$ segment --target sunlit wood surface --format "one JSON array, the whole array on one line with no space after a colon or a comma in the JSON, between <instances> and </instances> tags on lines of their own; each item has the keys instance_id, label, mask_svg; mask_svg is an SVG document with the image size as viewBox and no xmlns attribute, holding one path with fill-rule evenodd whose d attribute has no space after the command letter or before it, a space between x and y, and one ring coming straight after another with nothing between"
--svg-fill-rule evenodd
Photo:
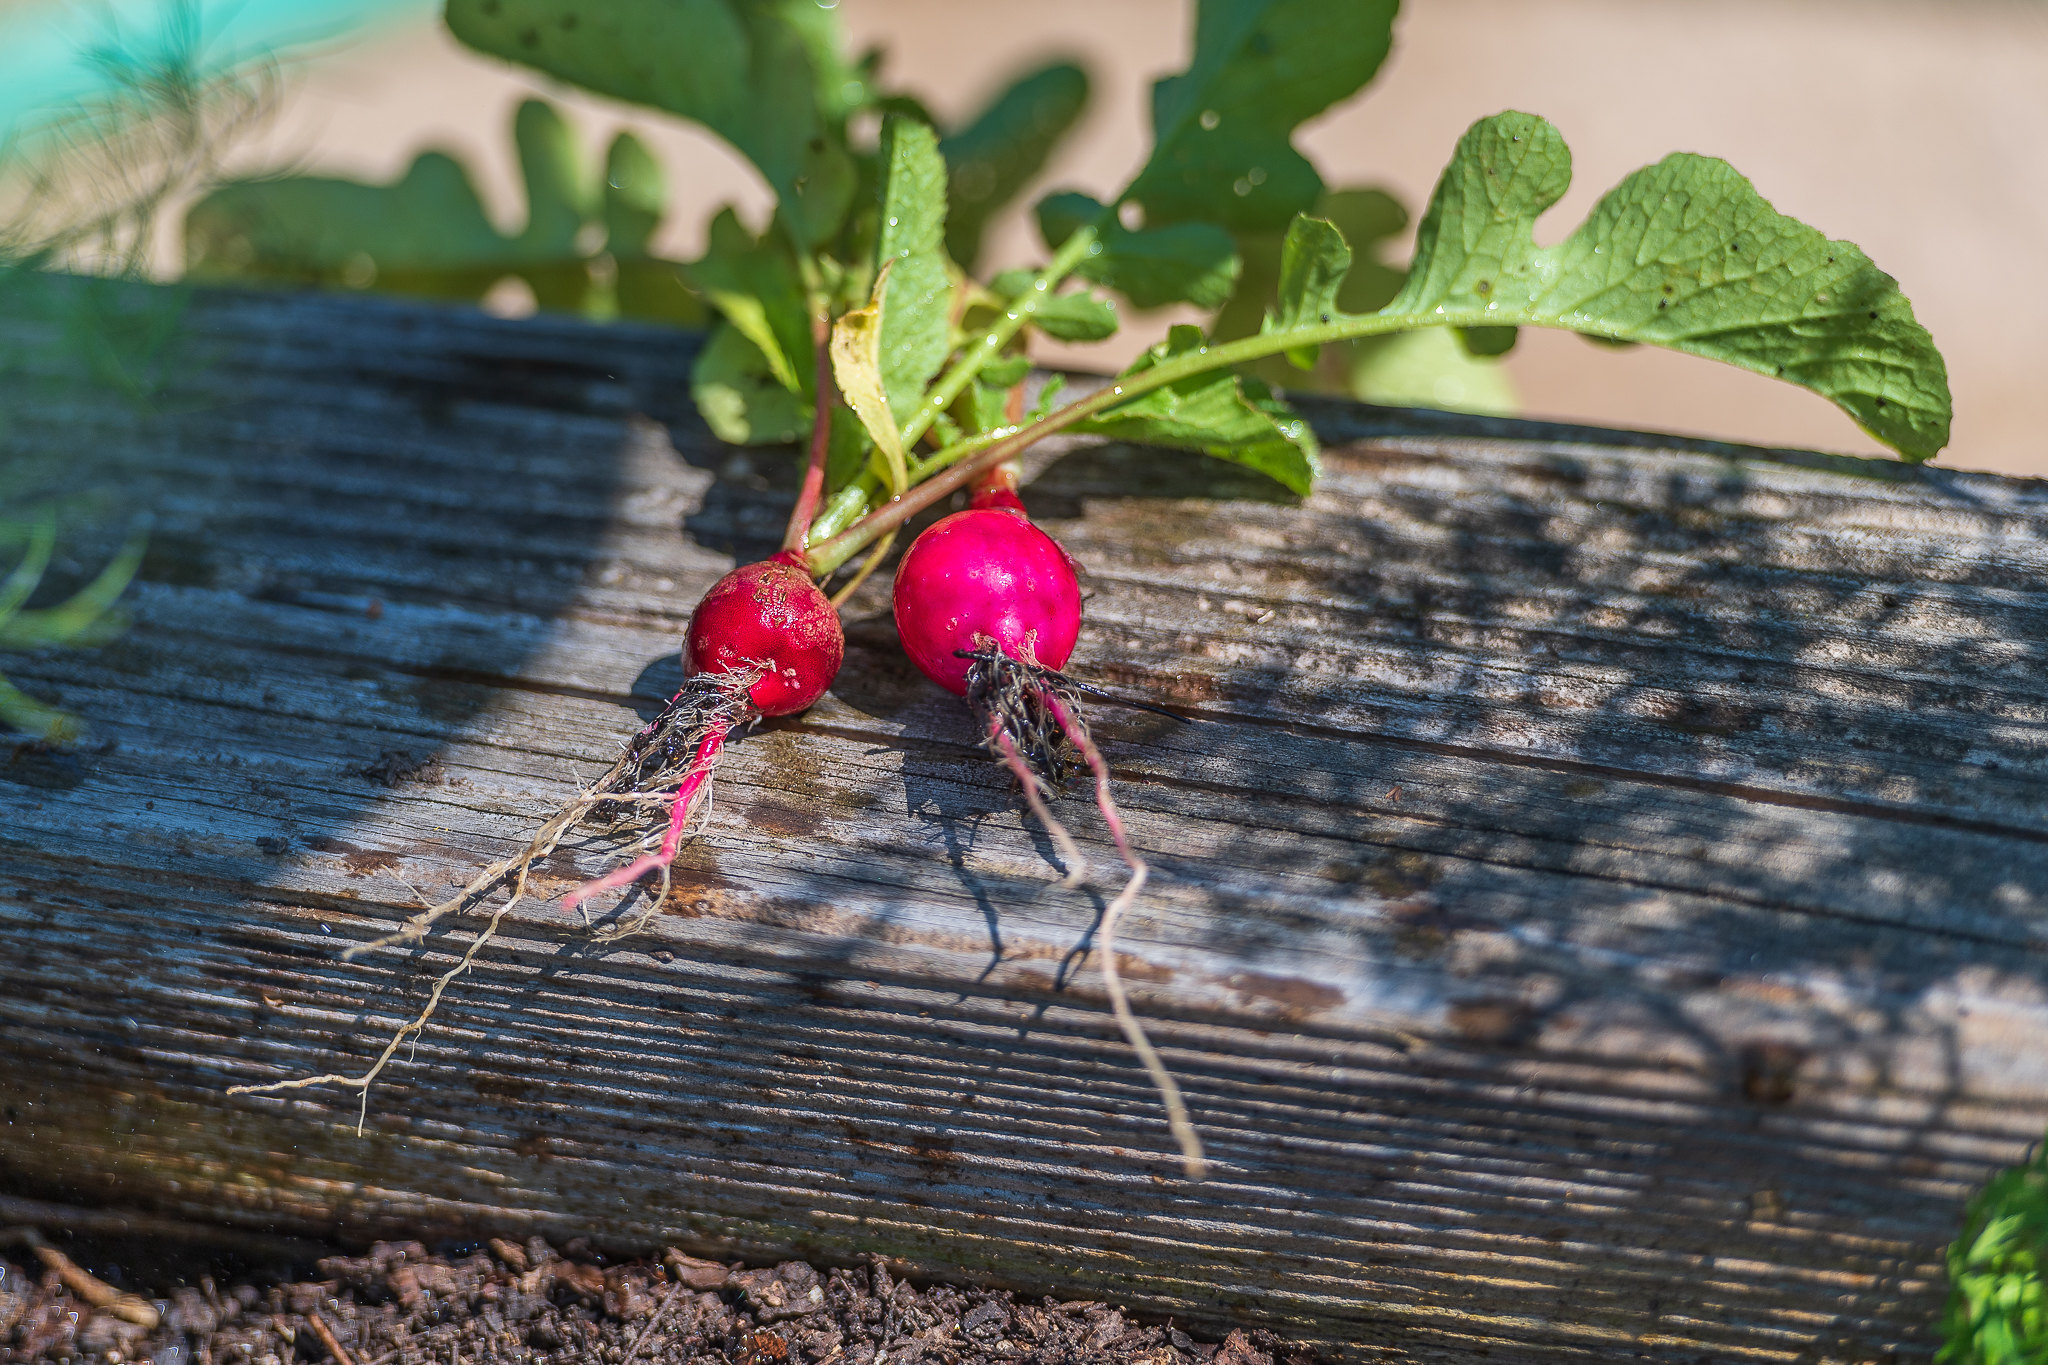
<instances>
[{"instance_id":1,"label":"sunlit wood surface","mask_svg":"<svg viewBox=\"0 0 2048 1365\"><path fill-rule=\"evenodd\" d=\"M81 383L61 337L6 323L31 358L0 383L0 462L61 447L117 472L157 513L131 634L103 651L0 659L13 681L92 720L81 752L0 752L0 1185L12 1193L342 1239L527 1230L744 1256L889 1254L926 1273L1126 1302L1185 1323L1263 1323L1345 1358L1856 1360L1927 1354L1945 1244L1968 1189L2048 1125L2048 486L1893 465L1335 406L1318 407L1329 476L1305 507L1220 464L1126 448L1072 450L1026 496L1087 569L1088 618L1074 671L1201 718L1187 725L1104 705L1095 718L1154 881L1125 934L1123 968L1218 1163L1207 1184L1183 1181L1150 1088L1113 1028L1087 946L1115 859L1079 794L1060 807L1104 879L1072 891L962 710L899 657L879 580L852 604L847 667L824 704L736 743L666 910L642 935L607 944L544 899L518 911L357 1118L349 1092L226 1098L227 1085L365 1065L477 928L464 918L421 950L337 959L514 848L672 689L689 605L728 566L773 549L795 477L789 455L718 448L689 412L690 337L364 301L211 294L186 309L166 391L138 402ZM541 889L559 894L597 850L558 854Z\"/></svg>"}]
</instances>

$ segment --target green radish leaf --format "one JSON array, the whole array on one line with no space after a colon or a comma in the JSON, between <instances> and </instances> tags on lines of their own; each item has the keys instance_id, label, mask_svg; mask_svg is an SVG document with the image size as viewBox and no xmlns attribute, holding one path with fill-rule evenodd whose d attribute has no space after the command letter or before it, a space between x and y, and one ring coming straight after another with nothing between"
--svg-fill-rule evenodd
<instances>
[{"instance_id":1,"label":"green radish leaf","mask_svg":"<svg viewBox=\"0 0 2048 1365\"><path fill-rule=\"evenodd\" d=\"M730 322L720 322L713 330L692 368L692 398L717 439L733 445L777 444L797 440L809 424L809 404L780 381L758 346Z\"/></svg>"},{"instance_id":2,"label":"green radish leaf","mask_svg":"<svg viewBox=\"0 0 2048 1365\"><path fill-rule=\"evenodd\" d=\"M1330 323L1341 313L1336 296L1352 264L1352 251L1333 223L1305 216L1297 219L1284 240L1278 282L1278 309L1267 313L1262 333L1286 331ZM1285 352L1290 362L1304 370L1314 368L1319 347L1301 345Z\"/></svg>"},{"instance_id":3,"label":"green radish leaf","mask_svg":"<svg viewBox=\"0 0 2048 1365\"><path fill-rule=\"evenodd\" d=\"M907 485L907 464L900 432L884 382L883 345L889 288L895 262L886 260L877 278L871 304L843 315L835 322L829 343L834 378L845 399L886 461L891 488L900 493Z\"/></svg>"},{"instance_id":4,"label":"green radish leaf","mask_svg":"<svg viewBox=\"0 0 2048 1365\"><path fill-rule=\"evenodd\" d=\"M977 118L939 143L951 178L946 233L947 252L962 268L973 270L987 223L1041 171L1055 146L1070 130L1088 104L1089 80L1081 67L1059 62L1028 74L1003 91Z\"/></svg>"},{"instance_id":5,"label":"green radish leaf","mask_svg":"<svg viewBox=\"0 0 2048 1365\"><path fill-rule=\"evenodd\" d=\"M1280 402L1264 384L1224 369L1204 371L1144 394L1102 416L1072 428L1134 443L1198 451L1261 471L1300 495L1310 493L1319 467L1317 444L1306 423ZM1151 348L1123 372L1125 376L1140 374L1158 364L1204 347L1200 329L1179 324L1171 328L1167 339Z\"/></svg>"},{"instance_id":6,"label":"green radish leaf","mask_svg":"<svg viewBox=\"0 0 2048 1365\"><path fill-rule=\"evenodd\" d=\"M1048 336L1068 342L1091 342L1109 338L1118 330L1119 320L1113 302L1090 295L1084 290L1054 295L1042 301L1031 321Z\"/></svg>"},{"instance_id":7,"label":"green radish leaf","mask_svg":"<svg viewBox=\"0 0 2048 1365\"><path fill-rule=\"evenodd\" d=\"M922 403L925 389L948 356L951 286L943 247L946 207L947 171L932 128L906 118L893 117L885 123L882 152L885 180L877 242L875 304L880 310L880 378L898 429Z\"/></svg>"},{"instance_id":8,"label":"green radish leaf","mask_svg":"<svg viewBox=\"0 0 2048 1365\"><path fill-rule=\"evenodd\" d=\"M1570 180L1570 152L1553 126L1529 114L1507 113L1477 122L1461 140L1420 227L1410 279L1383 313L1414 316L1418 324L1483 317L1487 326L1539 325L1568 329L1614 340L1652 343L1784 379L1827 397L1911 461L1928 459L1948 441L1951 407L1944 362L1898 287L1859 250L1775 211L1740 174L1718 159L1679 153L1630 176L1601 200L1586 222L1556 247L1537 247L1531 234L1537 217L1561 197Z\"/></svg>"},{"instance_id":9,"label":"green radish leaf","mask_svg":"<svg viewBox=\"0 0 2048 1365\"><path fill-rule=\"evenodd\" d=\"M526 280L541 308L605 314L618 309L593 283L587 233L601 222L616 255L650 264L614 285L613 297L634 298L634 291L663 300L659 315L691 318L702 315L667 263L652 263L645 244L660 218L665 187L650 155L628 134L614 143L603 193L582 160L572 131L550 105L527 100L514 115L514 136L527 190L528 222L518 234L503 235L490 222L462 164L440 152L423 153L397 182L382 186L317 176L230 182L193 206L184 222L189 275L199 279L239 278L357 288L474 301L509 274Z\"/></svg>"},{"instance_id":10,"label":"green radish leaf","mask_svg":"<svg viewBox=\"0 0 2048 1365\"><path fill-rule=\"evenodd\" d=\"M687 274L704 296L759 350L774 377L790 392L808 397L813 383L814 349L803 287L788 243L772 231L757 242L728 207L719 212L710 225L705 256L687 267Z\"/></svg>"},{"instance_id":11,"label":"green radish leaf","mask_svg":"<svg viewBox=\"0 0 2048 1365\"><path fill-rule=\"evenodd\" d=\"M1235 230L1279 229L1296 213L1314 205L1323 187L1319 175L1290 141L1295 128L1370 82L1389 51L1397 0L1200 0L1193 56L1187 71L1157 83L1152 96L1155 151L1124 197L1143 204L1148 225L1195 221L1218 223Z\"/></svg>"},{"instance_id":12,"label":"green radish leaf","mask_svg":"<svg viewBox=\"0 0 2048 1365\"><path fill-rule=\"evenodd\" d=\"M1005 390L1024 380L1030 370L1030 358L1021 354L1014 354L990 362L983 367L977 378L980 382Z\"/></svg>"},{"instance_id":13,"label":"green radish leaf","mask_svg":"<svg viewBox=\"0 0 2048 1365\"><path fill-rule=\"evenodd\" d=\"M1185 223L1133 231L1105 216L1104 206L1084 194L1065 193L1048 197L1037 206L1041 234L1054 251L1081 227L1099 223L1099 249L1079 263L1077 275L1121 292L1138 308L1149 309L1185 301L1203 308L1217 308L1230 298L1240 270L1236 247L1228 231L1206 223Z\"/></svg>"},{"instance_id":14,"label":"green radish leaf","mask_svg":"<svg viewBox=\"0 0 2048 1365\"><path fill-rule=\"evenodd\" d=\"M805 245L819 243L836 231L851 203L856 173L844 145L843 124L851 94L865 88L839 57L835 16L811 0L619 0L597 7L578 0L447 0L446 23L458 39L475 49L615 98L663 109L711 129L753 162L776 194L782 216Z\"/></svg>"},{"instance_id":15,"label":"green radish leaf","mask_svg":"<svg viewBox=\"0 0 2048 1365\"><path fill-rule=\"evenodd\" d=\"M1095 341L1105 339L1118 331L1119 321L1113 302L1093 295L1083 290L1048 296L1040 300L1029 322L1053 338L1066 341ZM989 282L990 292L1005 301L1015 298L1029 288L1036 273L1025 269L1001 272Z\"/></svg>"}]
</instances>

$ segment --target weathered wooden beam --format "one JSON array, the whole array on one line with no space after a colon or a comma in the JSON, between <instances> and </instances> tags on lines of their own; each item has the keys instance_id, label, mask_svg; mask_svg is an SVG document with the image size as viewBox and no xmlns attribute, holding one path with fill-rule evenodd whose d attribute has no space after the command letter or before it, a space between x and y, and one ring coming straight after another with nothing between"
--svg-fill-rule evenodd
<instances>
[{"instance_id":1,"label":"weathered wooden beam","mask_svg":"<svg viewBox=\"0 0 2048 1365\"><path fill-rule=\"evenodd\" d=\"M1098 726L1155 881L1130 922L1122 965L1219 1163L1209 1183L1181 1180L1152 1092L1109 1021L1087 946L1102 892L1056 890L1049 848L957 708L900 659L878 587L855 599L848 666L825 704L735 744L667 911L639 936L607 944L546 902L520 910L367 1107L338 1091L228 1099L227 1085L365 1064L467 942L473 919L409 953L336 958L468 878L606 761L673 680L688 605L735 558L772 549L794 480L785 454L719 448L687 412L688 336L328 298L209 294L192 303L169 391L139 407L72 384L56 336L6 323L35 360L0 383L0 461L71 449L134 482L159 509L131 635L99 653L7 659L9 676L91 718L97 745L0 763L0 1185L299 1235L548 1230L748 1256L890 1254L932 1273L1119 1299L1185 1320L1262 1322L1341 1356L1850 1360L1927 1352L1944 1244L1966 1190L2048 1124L2048 489L2026 481L1552 427L1319 405L1330 477L1305 506L1219 464L1126 448L1078 449L1048 468L1029 497L1089 571L1080 673L1199 715L1190 726L1104 708ZM1069 802L1072 827L1100 866L1115 862L1094 815ZM366 776L392 750L434 763L393 787ZM570 850L548 865L548 892L590 864Z\"/></svg>"}]
</instances>

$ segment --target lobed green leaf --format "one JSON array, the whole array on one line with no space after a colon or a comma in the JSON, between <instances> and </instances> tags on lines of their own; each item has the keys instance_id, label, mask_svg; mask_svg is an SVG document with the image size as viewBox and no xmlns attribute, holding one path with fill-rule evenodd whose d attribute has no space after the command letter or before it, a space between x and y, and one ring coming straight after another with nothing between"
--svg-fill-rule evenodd
<instances>
[{"instance_id":1,"label":"lobed green leaf","mask_svg":"<svg viewBox=\"0 0 2048 1365\"><path fill-rule=\"evenodd\" d=\"M952 259L966 270L974 268L987 223L1041 171L1051 153L1084 111L1090 94L1087 73L1071 63L1056 63L1027 74L1005 90L974 120L945 137L940 146L951 179L945 244Z\"/></svg>"},{"instance_id":2,"label":"lobed green leaf","mask_svg":"<svg viewBox=\"0 0 2048 1365\"><path fill-rule=\"evenodd\" d=\"M811 0L615 0L597 7L575 0L447 0L446 23L457 38L475 49L615 98L660 108L706 126L752 161L775 192L784 219L805 245L823 241L838 228L852 200L856 175L842 138L848 87L860 85L840 58L834 16Z\"/></svg>"},{"instance_id":3,"label":"lobed green leaf","mask_svg":"<svg viewBox=\"0 0 2048 1365\"><path fill-rule=\"evenodd\" d=\"M512 243L491 225L464 167L442 152L421 154L397 182L382 187L320 176L234 182L214 190L189 211L184 227L188 274L195 279L245 278L361 288L376 282L389 291L471 300L520 264Z\"/></svg>"},{"instance_id":4,"label":"lobed green leaf","mask_svg":"<svg viewBox=\"0 0 2048 1365\"><path fill-rule=\"evenodd\" d=\"M1828 398L1911 461L1932 457L1948 440L1951 409L1944 362L1895 283L1850 242L1836 241L1772 208L1740 174L1719 159L1679 153L1624 179L1565 242L1543 249L1532 240L1535 220L1562 195L1570 180L1570 153L1552 125L1529 114L1507 113L1477 122L1461 141L1419 229L1408 283L1384 311L1418 317L1482 314L1492 326L1535 325L1564 328L1616 341L1649 343L1721 361L1801 385Z\"/></svg>"},{"instance_id":5,"label":"lobed green leaf","mask_svg":"<svg viewBox=\"0 0 2048 1365\"><path fill-rule=\"evenodd\" d=\"M1073 429L1142 444L1197 451L1263 472L1298 494L1310 493L1319 468L1318 448L1308 425L1278 401L1262 382L1241 378L1229 369L1207 370L1151 391ZM1165 340L1151 348L1123 372L1127 377L1203 348L1204 342L1198 327L1176 325Z\"/></svg>"},{"instance_id":6,"label":"lobed green leaf","mask_svg":"<svg viewBox=\"0 0 2048 1365\"><path fill-rule=\"evenodd\" d=\"M1076 274L1122 293L1138 308L1154 308L1185 301L1203 308L1218 308L1231 297L1240 269L1235 243L1227 231L1208 223L1185 223L1135 230L1125 228L1107 213L1105 206L1086 195L1071 192L1050 196L1038 206L1039 227L1048 246L1056 250L1079 228L1095 224L1099 235L1095 251L1080 263Z\"/></svg>"},{"instance_id":7,"label":"lobed green leaf","mask_svg":"<svg viewBox=\"0 0 2048 1365\"><path fill-rule=\"evenodd\" d=\"M1370 82L1389 51L1397 0L1200 0L1190 68L1155 85L1153 99L1154 151L1124 197L1142 203L1148 225L1196 221L1218 223L1235 230L1280 229L1294 213L1311 208L1323 188L1318 172L1292 144L1293 129Z\"/></svg>"},{"instance_id":8,"label":"lobed green leaf","mask_svg":"<svg viewBox=\"0 0 2048 1365\"><path fill-rule=\"evenodd\" d=\"M551 105L529 99L514 114L514 137L526 188L529 218L519 233L503 234L490 224L466 168L440 151L422 154L399 180L382 186L326 177L287 177L229 182L201 200L186 216L187 271L195 278L237 278L379 290L474 301L509 274L526 280L541 308L607 316L619 312L699 322L703 313L668 262L654 260L646 247L662 215L666 191L658 164L631 133L614 140L602 182L584 163L572 131ZM607 287L593 277L587 232L600 224L618 267Z\"/></svg>"}]
</instances>

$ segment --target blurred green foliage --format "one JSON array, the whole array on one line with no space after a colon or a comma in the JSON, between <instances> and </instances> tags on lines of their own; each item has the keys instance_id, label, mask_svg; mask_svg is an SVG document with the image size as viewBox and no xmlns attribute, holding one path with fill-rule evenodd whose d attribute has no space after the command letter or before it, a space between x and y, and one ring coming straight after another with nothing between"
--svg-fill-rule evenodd
<instances>
[{"instance_id":1,"label":"blurred green foliage","mask_svg":"<svg viewBox=\"0 0 2048 1365\"><path fill-rule=\"evenodd\" d=\"M1941 1327L1943 1344L1936 1358L1944 1365L2048 1365L2048 1144L2042 1145L2024 1165L2001 1172L1971 1199L1959 1234L1947 1251L1951 1290Z\"/></svg>"},{"instance_id":2,"label":"blurred green foliage","mask_svg":"<svg viewBox=\"0 0 2048 1365\"><path fill-rule=\"evenodd\" d=\"M435 150L421 154L396 182L377 186L336 178L301 176L236 181L216 188L190 210L185 221L186 278L309 284L476 302L507 276L525 281L539 307L603 318L618 316L701 324L704 310L681 279L678 266L650 254L649 242L664 213L668 191L660 164L630 131L614 139L602 168L586 167L572 130L551 104L530 99L517 108L512 131L525 186L528 219L520 232L503 234L489 221L468 171L453 157Z\"/></svg>"}]
</instances>

